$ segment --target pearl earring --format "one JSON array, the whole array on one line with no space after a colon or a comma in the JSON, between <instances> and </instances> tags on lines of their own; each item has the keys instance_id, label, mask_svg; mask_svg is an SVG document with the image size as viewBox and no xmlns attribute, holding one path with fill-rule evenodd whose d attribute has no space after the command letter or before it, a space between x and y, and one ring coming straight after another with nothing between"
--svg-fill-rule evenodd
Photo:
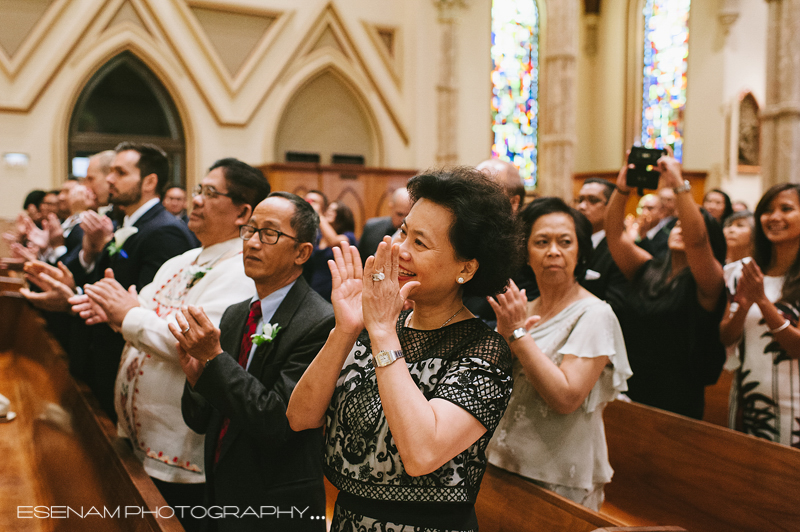
<instances>
[{"instance_id":1,"label":"pearl earring","mask_svg":"<svg viewBox=\"0 0 800 532\"><path fill-rule=\"evenodd\" d=\"M464 278L462 277L458 277L457 279L457 283L462 284L465 282Z\"/></svg>"}]
</instances>

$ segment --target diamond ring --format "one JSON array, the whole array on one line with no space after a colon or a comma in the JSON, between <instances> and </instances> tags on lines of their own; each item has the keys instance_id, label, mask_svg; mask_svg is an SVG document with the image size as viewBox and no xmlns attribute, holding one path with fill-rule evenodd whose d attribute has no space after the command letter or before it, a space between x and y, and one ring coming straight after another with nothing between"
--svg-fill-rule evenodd
<instances>
[{"instance_id":1,"label":"diamond ring","mask_svg":"<svg viewBox=\"0 0 800 532\"><path fill-rule=\"evenodd\" d=\"M385 275L382 271L377 273L373 273L372 275L372 279L374 282L378 282L383 280L385 279Z\"/></svg>"}]
</instances>

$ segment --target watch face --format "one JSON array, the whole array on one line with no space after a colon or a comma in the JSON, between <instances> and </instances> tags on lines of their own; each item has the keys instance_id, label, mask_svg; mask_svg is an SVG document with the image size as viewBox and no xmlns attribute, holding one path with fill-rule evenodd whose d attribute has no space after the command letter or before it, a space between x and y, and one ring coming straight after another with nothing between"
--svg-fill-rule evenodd
<instances>
[{"instance_id":1,"label":"watch face","mask_svg":"<svg viewBox=\"0 0 800 532\"><path fill-rule=\"evenodd\" d=\"M379 366L383 366L387 365L392 362L390 354L391 353L383 351L385 352L380 352L377 357L378 364Z\"/></svg>"}]
</instances>

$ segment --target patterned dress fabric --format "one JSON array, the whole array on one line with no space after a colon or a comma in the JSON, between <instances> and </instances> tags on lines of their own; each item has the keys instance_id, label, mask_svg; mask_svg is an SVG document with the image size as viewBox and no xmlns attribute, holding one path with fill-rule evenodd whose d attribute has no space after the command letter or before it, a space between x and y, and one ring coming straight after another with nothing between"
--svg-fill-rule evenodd
<instances>
[{"instance_id":1,"label":"patterned dress fabric","mask_svg":"<svg viewBox=\"0 0 800 532\"><path fill-rule=\"evenodd\" d=\"M753 304L746 315L743 334L738 351L738 364L732 364L736 372L733 381L730 406L729 426L736 430L785 445L800 448L800 368L798 360L789 358L785 351L770 333L758 306ZM798 323L798 302L788 303L779 301L784 281L783 277L764 276L764 291L768 299L775 304L786 319L795 327ZM741 275L742 263L738 261L727 266L728 289L731 297L735 296L737 283ZM736 302L731 302L731 312L736 310Z\"/></svg>"},{"instance_id":2,"label":"patterned dress fabric","mask_svg":"<svg viewBox=\"0 0 800 532\"><path fill-rule=\"evenodd\" d=\"M504 339L477 319L466 320L433 330L417 330L404 327L408 311L402 312L396 325L405 359L395 363L406 363L413 379L427 399L439 398L447 400L468 411L486 427L486 433L470 447L430 474L414 477L406 473L383 411L380 399L368 334L363 332L349 354L338 380L327 416L327 441L324 462L326 476L340 491L378 503L389 501L404 503L441 503L443 509L453 504L474 504L487 463L485 449L508 404L512 387L510 351ZM346 510L337 504L331 531L369 531L418 532L444 530L421 523L390 523Z\"/></svg>"}]
</instances>

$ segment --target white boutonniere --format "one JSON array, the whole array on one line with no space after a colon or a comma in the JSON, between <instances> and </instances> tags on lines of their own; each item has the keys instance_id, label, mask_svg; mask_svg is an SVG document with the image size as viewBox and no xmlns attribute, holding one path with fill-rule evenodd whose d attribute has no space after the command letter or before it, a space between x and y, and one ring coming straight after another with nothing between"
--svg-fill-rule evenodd
<instances>
[{"instance_id":1,"label":"white boutonniere","mask_svg":"<svg viewBox=\"0 0 800 532\"><path fill-rule=\"evenodd\" d=\"M190 289L206 275L211 269L210 267L195 265L190 265L189 269L190 279L187 285L187 288Z\"/></svg>"},{"instance_id":2,"label":"white boutonniere","mask_svg":"<svg viewBox=\"0 0 800 532\"><path fill-rule=\"evenodd\" d=\"M131 235L138 233L138 228L134 226L124 227L114 232L114 238L109 247L109 254L112 256L120 252L124 244Z\"/></svg>"},{"instance_id":3,"label":"white boutonniere","mask_svg":"<svg viewBox=\"0 0 800 532\"><path fill-rule=\"evenodd\" d=\"M262 334L254 334L250 336L254 344L258 346L266 342L272 342L277 335L281 328L278 324L265 324L262 329Z\"/></svg>"}]
</instances>

